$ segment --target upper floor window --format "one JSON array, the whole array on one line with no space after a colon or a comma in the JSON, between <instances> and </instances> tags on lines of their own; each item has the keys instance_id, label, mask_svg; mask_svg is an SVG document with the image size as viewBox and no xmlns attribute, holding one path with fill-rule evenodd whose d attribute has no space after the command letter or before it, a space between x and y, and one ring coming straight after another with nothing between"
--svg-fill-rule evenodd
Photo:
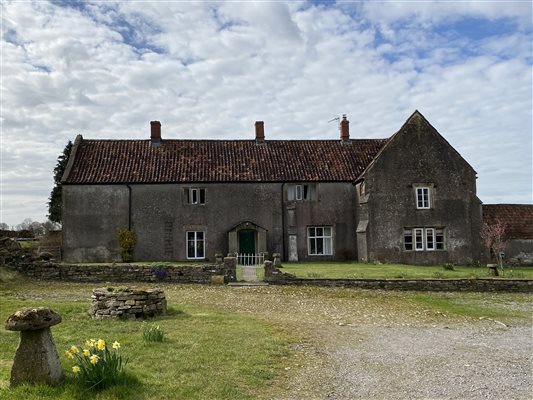
<instances>
[{"instance_id":1,"label":"upper floor window","mask_svg":"<svg viewBox=\"0 0 533 400\"><path fill-rule=\"evenodd\" d=\"M416 205L417 209L430 209L431 207L431 194L430 187L426 186L422 186L418 187L415 187L416 197Z\"/></svg>"},{"instance_id":2,"label":"upper floor window","mask_svg":"<svg viewBox=\"0 0 533 400\"><path fill-rule=\"evenodd\" d=\"M287 199L290 201L309 201L316 200L316 184L292 184L287 186Z\"/></svg>"},{"instance_id":3,"label":"upper floor window","mask_svg":"<svg viewBox=\"0 0 533 400\"><path fill-rule=\"evenodd\" d=\"M205 204L205 189L203 188L186 188L184 189L185 193L185 197L187 201L188 204Z\"/></svg>"},{"instance_id":4,"label":"upper floor window","mask_svg":"<svg viewBox=\"0 0 533 400\"><path fill-rule=\"evenodd\" d=\"M322 227L317 226L313 227L307 227L308 235L308 255L332 255L332 227Z\"/></svg>"}]
</instances>

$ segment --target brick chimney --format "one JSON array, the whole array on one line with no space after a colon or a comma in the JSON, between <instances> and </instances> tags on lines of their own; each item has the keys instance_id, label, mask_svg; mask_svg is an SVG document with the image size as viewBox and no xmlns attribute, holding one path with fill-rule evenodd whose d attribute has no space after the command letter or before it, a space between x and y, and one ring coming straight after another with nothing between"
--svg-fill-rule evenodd
<instances>
[{"instance_id":1,"label":"brick chimney","mask_svg":"<svg viewBox=\"0 0 533 400\"><path fill-rule=\"evenodd\" d=\"M349 122L347 119L346 114L343 114L339 127L340 131L340 139L344 142L349 142L350 139L349 134Z\"/></svg>"},{"instance_id":2,"label":"brick chimney","mask_svg":"<svg viewBox=\"0 0 533 400\"><path fill-rule=\"evenodd\" d=\"M151 128L151 135L150 137L151 141L150 145L153 147L158 147L161 143L161 125L160 121L152 121L150 122Z\"/></svg>"},{"instance_id":3,"label":"brick chimney","mask_svg":"<svg viewBox=\"0 0 533 400\"><path fill-rule=\"evenodd\" d=\"M256 121L255 123L256 143L262 143L265 141L264 126L264 121Z\"/></svg>"}]
</instances>

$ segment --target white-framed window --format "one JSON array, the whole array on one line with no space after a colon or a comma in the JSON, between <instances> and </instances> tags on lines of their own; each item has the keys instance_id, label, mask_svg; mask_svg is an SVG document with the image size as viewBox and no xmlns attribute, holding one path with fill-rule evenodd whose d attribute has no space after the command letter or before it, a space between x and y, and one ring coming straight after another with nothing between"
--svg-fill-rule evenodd
<instances>
[{"instance_id":1,"label":"white-framed window","mask_svg":"<svg viewBox=\"0 0 533 400\"><path fill-rule=\"evenodd\" d=\"M290 184L287 188L287 199L290 201L312 201L316 200L316 184Z\"/></svg>"},{"instance_id":2,"label":"white-framed window","mask_svg":"<svg viewBox=\"0 0 533 400\"><path fill-rule=\"evenodd\" d=\"M445 250L445 241L444 228L405 228L403 234L404 251L426 251Z\"/></svg>"},{"instance_id":3,"label":"white-framed window","mask_svg":"<svg viewBox=\"0 0 533 400\"><path fill-rule=\"evenodd\" d=\"M415 187L416 199L416 208L419 209L429 209L431 208L431 204L430 187L425 186Z\"/></svg>"},{"instance_id":4,"label":"white-framed window","mask_svg":"<svg viewBox=\"0 0 533 400\"><path fill-rule=\"evenodd\" d=\"M188 204L196 205L201 204L205 204L205 197L206 199L205 192L205 188L185 188L184 190L186 199Z\"/></svg>"},{"instance_id":5,"label":"white-framed window","mask_svg":"<svg viewBox=\"0 0 533 400\"><path fill-rule=\"evenodd\" d=\"M201 231L186 231L186 245L187 259L201 259L205 258L205 232Z\"/></svg>"},{"instance_id":6,"label":"white-framed window","mask_svg":"<svg viewBox=\"0 0 533 400\"><path fill-rule=\"evenodd\" d=\"M307 228L308 238L308 255L332 255L332 228L328 226L313 226Z\"/></svg>"},{"instance_id":7,"label":"white-framed window","mask_svg":"<svg viewBox=\"0 0 533 400\"><path fill-rule=\"evenodd\" d=\"M424 229L422 228L416 228L414 229L415 235L415 251L423 251L424 249Z\"/></svg>"}]
</instances>

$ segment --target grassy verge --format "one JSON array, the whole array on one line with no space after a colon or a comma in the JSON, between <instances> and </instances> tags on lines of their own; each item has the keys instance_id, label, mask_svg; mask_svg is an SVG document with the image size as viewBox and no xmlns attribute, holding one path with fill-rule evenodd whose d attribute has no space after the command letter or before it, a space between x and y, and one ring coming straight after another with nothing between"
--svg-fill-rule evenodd
<instances>
[{"instance_id":1,"label":"grassy verge","mask_svg":"<svg viewBox=\"0 0 533 400\"><path fill-rule=\"evenodd\" d=\"M106 399L243 399L256 398L283 370L281 364L288 354L289 337L273 326L254 318L218 310L212 307L178 303L176 299L168 298L170 306L168 315L149 322L159 325L165 332L165 340L160 343L143 341L143 329L147 323L139 321L93 321L87 314L92 286L79 284L49 283L41 284L27 281L0 285L1 319L5 320L10 313L22 307L45 305L62 314L63 322L51 329L63 365L67 368L70 364L62 355L72 344L83 345L86 338L102 338L109 342L119 341L124 355L130 359L127 368L131 378L128 383L102 391L95 395L80 389L74 378L67 377L63 385L56 388L41 386L23 386L8 390L11 365L18 342L18 333L0 330L0 399L83 399L87 398Z\"/></svg>"},{"instance_id":2,"label":"grassy verge","mask_svg":"<svg viewBox=\"0 0 533 400\"><path fill-rule=\"evenodd\" d=\"M419 266L399 264L370 264L347 262L321 262L313 263L309 262L305 263L302 262L294 263L287 262L283 264L283 272L291 273L301 278L318 278L363 279L367 278L384 279L447 279L470 278L490 278L488 268L484 267L464 266L453 266L453 269L447 269L442 266ZM533 279L533 267L508 267L504 269L504 275L499 278Z\"/></svg>"}]
</instances>

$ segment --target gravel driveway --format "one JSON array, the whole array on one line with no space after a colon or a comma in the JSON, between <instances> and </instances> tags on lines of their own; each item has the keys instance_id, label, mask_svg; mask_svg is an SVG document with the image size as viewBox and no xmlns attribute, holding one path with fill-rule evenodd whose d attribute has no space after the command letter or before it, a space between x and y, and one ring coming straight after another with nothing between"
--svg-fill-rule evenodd
<instances>
[{"instance_id":1,"label":"gravel driveway","mask_svg":"<svg viewBox=\"0 0 533 400\"><path fill-rule=\"evenodd\" d=\"M296 355L285 369L284 377L264 397L279 399L533 399L533 340L531 324L531 296L515 294L436 294L435 296L464 299L477 306L492 304L509 313L516 310L529 314L529 318L492 318L448 315L434 308L428 309L418 303L409 300L410 293L362 291L343 289L268 287L258 288L225 288L169 289L182 301L211 305L242 313L253 315L282 327L301 339L293 345Z\"/></svg>"}]
</instances>

